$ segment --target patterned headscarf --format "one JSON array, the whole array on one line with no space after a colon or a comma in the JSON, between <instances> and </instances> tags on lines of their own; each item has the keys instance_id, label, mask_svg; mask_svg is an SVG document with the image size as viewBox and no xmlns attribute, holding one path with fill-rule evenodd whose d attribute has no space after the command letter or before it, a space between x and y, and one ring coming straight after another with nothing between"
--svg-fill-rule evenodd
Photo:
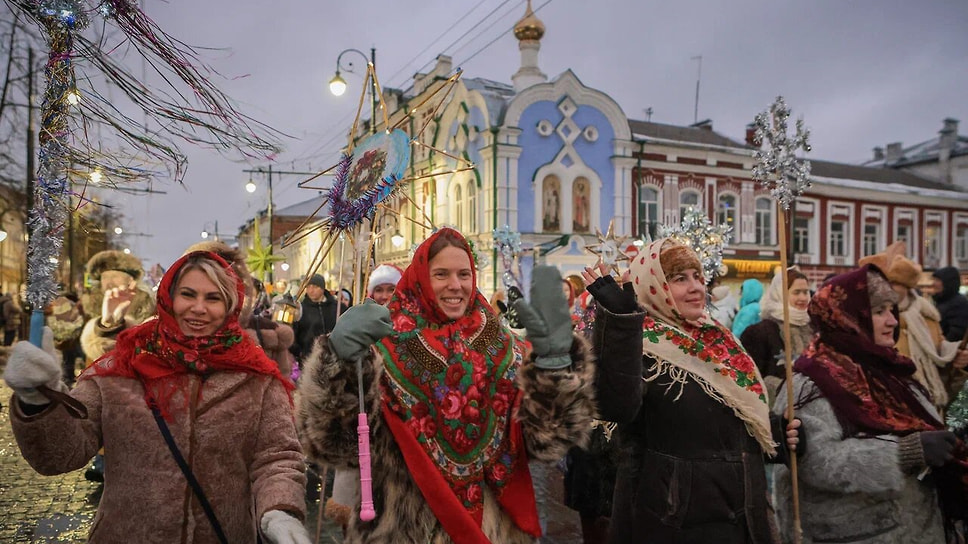
<instances>
[{"instance_id":1,"label":"patterned headscarf","mask_svg":"<svg viewBox=\"0 0 968 544\"><path fill-rule=\"evenodd\" d=\"M818 334L802 356L795 363L794 370L807 376L816 384L822 394L831 404L838 419L848 436L890 434L904 435L913 432L943 428L942 423L922 405L911 389L921 387L912 378L916 368L913 362L892 347L878 345L873 338L872 310L869 273L885 282L879 269L870 264L827 280L813 297L808 310L813 325Z\"/></svg>"},{"instance_id":2,"label":"patterned headscarf","mask_svg":"<svg viewBox=\"0 0 968 544\"><path fill-rule=\"evenodd\" d=\"M429 250L442 235L457 241L468 255L468 263L474 263L464 236L452 229L443 228L420 245L388 304L395 332L378 345L386 363L382 381L384 417L404 455L412 476L451 539L457 544L487 542L481 530L486 485L519 528L535 536L540 536L534 493L527 465L527 456L520 423L512 416L522 393L515 387L515 377L527 346L504 327L476 287L464 316L450 321L438 305L431 284ZM471 264L473 284L477 283Z\"/></svg>"},{"instance_id":3,"label":"patterned headscarf","mask_svg":"<svg viewBox=\"0 0 968 544\"><path fill-rule=\"evenodd\" d=\"M764 452L774 456L776 445L772 439L767 398L755 363L726 328L718 324L705 313L695 321L686 321L677 308L662 265L662 253L672 250L679 254L685 246L669 239L661 239L653 242L635 257L630 266L631 279L638 301L648 312L644 325L643 353L656 361L650 371L650 381L666 374L675 383L684 384L691 378L712 398L731 408L738 417L743 420L750 435L757 440Z\"/></svg>"},{"instance_id":4,"label":"patterned headscarf","mask_svg":"<svg viewBox=\"0 0 968 544\"><path fill-rule=\"evenodd\" d=\"M171 399L183 384L180 378L187 374L208 375L218 371L228 371L270 375L280 381L290 394L295 385L280 374L278 367L252 339L245 334L238 321L246 288L228 263L214 253L200 251L187 254L174 263L165 274L158 288L157 317L119 333L115 349L93 363L78 379L86 379L95 376L116 376L137 379L144 385L146 403L157 407L166 419L171 420ZM181 330L174 315L172 297L176 287L174 283L180 271L189 261L199 258L207 259L223 269L234 280L239 302L220 328L210 336L186 336ZM190 396L185 394L182 401L186 407Z\"/></svg>"}]
</instances>

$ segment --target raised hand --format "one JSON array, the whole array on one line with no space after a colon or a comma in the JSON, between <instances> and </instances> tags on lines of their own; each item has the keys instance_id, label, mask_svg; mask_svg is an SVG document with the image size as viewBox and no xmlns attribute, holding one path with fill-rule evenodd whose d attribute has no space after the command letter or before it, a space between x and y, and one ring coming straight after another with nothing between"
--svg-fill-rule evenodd
<instances>
[{"instance_id":1,"label":"raised hand","mask_svg":"<svg viewBox=\"0 0 968 544\"><path fill-rule=\"evenodd\" d=\"M43 336L44 349L39 348L26 341L17 342L11 349L3 376L5 381L23 403L33 405L48 405L52 400L43 393L39 391L37 387L44 386L55 391L66 392L67 386L61 381L62 375L62 368L54 354L52 330L45 326Z\"/></svg>"},{"instance_id":2,"label":"raised hand","mask_svg":"<svg viewBox=\"0 0 968 544\"><path fill-rule=\"evenodd\" d=\"M530 303L522 298L512 301L511 305L517 314L518 320L526 329L528 340L532 343L536 366L545 369L559 369L571 365L572 323L567 302L561 287L562 279L558 269L551 266L543 265L535 268L532 275L531 296Z\"/></svg>"},{"instance_id":3,"label":"raised hand","mask_svg":"<svg viewBox=\"0 0 968 544\"><path fill-rule=\"evenodd\" d=\"M587 290L603 308L614 314L626 314L635 312L638 307L633 287L629 279L630 272L626 270L621 277L623 285L620 287L613 277L608 272L608 268L601 264L597 267L586 267L582 274Z\"/></svg>"},{"instance_id":4,"label":"raised hand","mask_svg":"<svg viewBox=\"0 0 968 544\"><path fill-rule=\"evenodd\" d=\"M101 327L112 328L117 326L123 322L126 311L130 306L137 292L136 284L132 281L128 286L113 288L106 291L104 295L100 320Z\"/></svg>"},{"instance_id":5,"label":"raised hand","mask_svg":"<svg viewBox=\"0 0 968 544\"><path fill-rule=\"evenodd\" d=\"M371 346L393 332L389 309L368 298L363 304L354 306L348 309L341 315L329 336L330 342L338 357L342 360L352 360Z\"/></svg>"}]
</instances>

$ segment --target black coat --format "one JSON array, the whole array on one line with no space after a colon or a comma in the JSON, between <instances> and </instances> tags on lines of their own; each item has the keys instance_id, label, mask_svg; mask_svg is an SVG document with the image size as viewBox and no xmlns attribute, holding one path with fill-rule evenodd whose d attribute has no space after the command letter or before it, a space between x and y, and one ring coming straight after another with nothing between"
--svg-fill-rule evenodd
<instances>
[{"instance_id":1,"label":"black coat","mask_svg":"<svg viewBox=\"0 0 968 544\"><path fill-rule=\"evenodd\" d=\"M935 293L934 299L941 318L941 327L946 340L959 343L964 337L968 324L968 299L959 293L960 281L960 273L955 267L946 267L935 271L933 276L941 280L943 288L941 293Z\"/></svg>"},{"instance_id":2,"label":"black coat","mask_svg":"<svg viewBox=\"0 0 968 544\"><path fill-rule=\"evenodd\" d=\"M762 377L773 376L783 379L785 375L785 367L777 363L784 353L784 344L779 324L771 319L765 319L756 324L749 326L742 334L739 339L744 348L754 361Z\"/></svg>"},{"instance_id":3,"label":"black coat","mask_svg":"<svg viewBox=\"0 0 968 544\"><path fill-rule=\"evenodd\" d=\"M601 418L620 423L613 437L618 453L618 471L609 538L612 544L705 544L711 542L726 544L767 544L773 542L768 520L767 488L762 450L733 411L705 393L697 383L689 379L680 390L679 383L668 389L664 377L648 384L644 380L653 361L643 356L642 331L643 314L615 315L601 309L596 317L594 341L599 360L597 380L597 395Z\"/></svg>"},{"instance_id":4,"label":"black coat","mask_svg":"<svg viewBox=\"0 0 968 544\"><path fill-rule=\"evenodd\" d=\"M325 292L323 299L318 302L314 302L306 295L301 302L301 315L299 320L293 323L294 341L290 349L294 356L298 359L308 356L317 337L331 332L336 322L337 314L337 301L329 292Z\"/></svg>"}]
</instances>

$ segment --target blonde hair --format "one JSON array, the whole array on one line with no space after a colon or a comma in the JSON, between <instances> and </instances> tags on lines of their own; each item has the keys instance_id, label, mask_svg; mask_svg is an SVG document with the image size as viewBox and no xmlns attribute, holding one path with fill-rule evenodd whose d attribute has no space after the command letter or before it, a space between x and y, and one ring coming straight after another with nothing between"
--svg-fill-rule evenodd
<instances>
[{"instance_id":1,"label":"blonde hair","mask_svg":"<svg viewBox=\"0 0 968 544\"><path fill-rule=\"evenodd\" d=\"M226 304L226 313L230 315L239 307L239 300L236 285L238 280L234 277L216 261L204 255L196 255L188 259L179 271L171 287L172 291L178 286L183 276L189 271L198 270L204 273L208 279L216 285ZM174 299L174 291L169 295Z\"/></svg>"},{"instance_id":2,"label":"blonde hair","mask_svg":"<svg viewBox=\"0 0 968 544\"><path fill-rule=\"evenodd\" d=\"M189 246L184 255L198 251L205 251L216 254L228 263L242 282L244 286L245 297L242 303L242 308L239 318L240 323L246 326L252 313L259 294L241 251L220 241L202 241Z\"/></svg>"}]
</instances>

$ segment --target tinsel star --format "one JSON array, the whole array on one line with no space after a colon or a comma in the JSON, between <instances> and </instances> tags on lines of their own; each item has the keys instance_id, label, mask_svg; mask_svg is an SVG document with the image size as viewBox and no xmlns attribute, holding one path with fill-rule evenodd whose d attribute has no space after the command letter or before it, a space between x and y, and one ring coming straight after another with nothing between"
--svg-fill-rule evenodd
<instances>
[{"instance_id":1,"label":"tinsel star","mask_svg":"<svg viewBox=\"0 0 968 544\"><path fill-rule=\"evenodd\" d=\"M606 234L604 235L596 228L598 243L593 245L585 246L587 250L598 256L601 263L615 271L618 272L617 262L628 260L628 256L623 252L622 247L625 245L626 237L615 238L613 221L610 221Z\"/></svg>"},{"instance_id":2,"label":"tinsel star","mask_svg":"<svg viewBox=\"0 0 968 544\"><path fill-rule=\"evenodd\" d=\"M506 288L513 286L520 285L513 272L513 264L514 258L521 252L521 237L520 233L512 231L509 225L505 225L499 229L494 229L492 233L494 238L495 245L501 257L504 270L502 281Z\"/></svg>"},{"instance_id":3,"label":"tinsel star","mask_svg":"<svg viewBox=\"0 0 968 544\"><path fill-rule=\"evenodd\" d=\"M252 274L264 282L267 274L273 267L275 263L284 261L286 257L273 254L271 241L264 246L262 244L258 220L257 218L254 225L254 232L253 247L247 251L246 263Z\"/></svg>"},{"instance_id":4,"label":"tinsel star","mask_svg":"<svg viewBox=\"0 0 968 544\"><path fill-rule=\"evenodd\" d=\"M697 209L689 207L683 217L679 227L671 227L664 225L659 225L658 232L660 238L668 237L678 241L695 250L699 257L703 267L703 272L707 284L717 275L722 275L723 259L723 248L730 241L732 234L732 227L727 224L713 225L705 214Z\"/></svg>"},{"instance_id":5,"label":"tinsel star","mask_svg":"<svg viewBox=\"0 0 968 544\"><path fill-rule=\"evenodd\" d=\"M766 185L771 191L773 198L777 200L784 210L789 210L794 200L810 186L809 176L811 168L809 161L798 159L795 154L799 148L808 153L811 149L809 142L809 130L805 129L802 118L796 121L796 134L792 138L787 135L787 122L791 111L780 95L776 100L770 107L769 112L764 111L757 115L754 122L756 128L754 142L762 147L754 152L755 163L752 170L753 179Z\"/></svg>"}]
</instances>

